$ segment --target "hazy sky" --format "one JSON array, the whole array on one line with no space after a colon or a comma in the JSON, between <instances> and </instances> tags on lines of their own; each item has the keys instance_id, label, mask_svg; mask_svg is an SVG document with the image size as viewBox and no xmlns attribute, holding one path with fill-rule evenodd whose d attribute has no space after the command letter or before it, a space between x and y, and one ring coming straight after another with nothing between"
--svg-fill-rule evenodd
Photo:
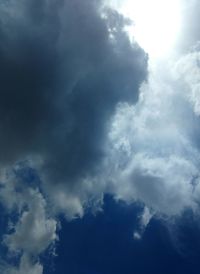
<instances>
[{"instance_id":1,"label":"hazy sky","mask_svg":"<svg viewBox=\"0 0 200 274\"><path fill-rule=\"evenodd\" d=\"M200 46L199 27L200 3L196 0L104 0L7 0L0 3L0 201L1 212L0 219L1 247L0 272L4 274L100 274L197 273L200 245L199 237L200 159L199 123L200 107Z\"/></svg>"}]
</instances>

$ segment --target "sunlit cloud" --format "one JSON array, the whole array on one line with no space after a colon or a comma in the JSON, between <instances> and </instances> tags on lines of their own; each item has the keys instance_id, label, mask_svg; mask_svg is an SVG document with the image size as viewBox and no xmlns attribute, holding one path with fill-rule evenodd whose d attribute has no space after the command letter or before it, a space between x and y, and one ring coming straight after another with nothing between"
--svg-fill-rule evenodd
<instances>
[{"instance_id":1,"label":"sunlit cloud","mask_svg":"<svg viewBox=\"0 0 200 274\"><path fill-rule=\"evenodd\" d=\"M133 24L127 28L127 30L131 39L134 37L141 47L149 54L151 58L158 58L170 53L175 45L178 37L181 26L181 0L167 0L169 1L161 0L122 0L117 1L113 0L111 5L117 6L121 13L133 21Z\"/></svg>"}]
</instances>

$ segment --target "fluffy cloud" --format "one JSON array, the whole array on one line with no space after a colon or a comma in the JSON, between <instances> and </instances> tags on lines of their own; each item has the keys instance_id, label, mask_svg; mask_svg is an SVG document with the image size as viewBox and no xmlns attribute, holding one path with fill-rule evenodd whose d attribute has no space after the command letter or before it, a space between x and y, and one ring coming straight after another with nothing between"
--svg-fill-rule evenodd
<instances>
[{"instance_id":1,"label":"fluffy cloud","mask_svg":"<svg viewBox=\"0 0 200 274\"><path fill-rule=\"evenodd\" d=\"M32 263L30 259L26 256L23 255L21 260L20 265L18 269L13 267L7 267L6 270L3 270L5 274L26 274L24 273L31 274L42 274L43 272L43 268L41 264L37 263Z\"/></svg>"},{"instance_id":2,"label":"fluffy cloud","mask_svg":"<svg viewBox=\"0 0 200 274\"><path fill-rule=\"evenodd\" d=\"M139 200L158 214L170 216L179 215L188 207L194 210L198 209L199 181L199 143L198 139L199 133L199 97L198 93L199 79L199 52L194 52L186 55L177 60L171 60L169 67L165 60L165 68L163 72L160 65L151 70L148 81L141 88L140 100L135 106L128 104L120 104L113 120L110 133L111 155L110 163L114 163L111 174L110 179L113 185L112 191L120 199L128 201Z\"/></svg>"},{"instance_id":3,"label":"fluffy cloud","mask_svg":"<svg viewBox=\"0 0 200 274\"><path fill-rule=\"evenodd\" d=\"M18 222L15 226L14 233L8 235L4 238L4 242L6 243L11 251L18 251L22 250L27 253L32 255L39 254L43 251L48 247L50 243L56 240L56 221L52 219L47 218L45 210L45 205L46 207L45 201L39 192L31 190L26 195L26 201L25 205L29 208L26 210L24 210L20 217ZM28 237L29 241L26 241Z\"/></svg>"},{"instance_id":4,"label":"fluffy cloud","mask_svg":"<svg viewBox=\"0 0 200 274\"><path fill-rule=\"evenodd\" d=\"M7 246L9 253L20 258L20 262L19 267L13 266L14 267L9 266L4 268L3 273L23 273L42 273L42 266L37 261L40 254L46 249L54 244L57 239L56 231L57 227L57 221L51 217L49 215L46 201L39 190L24 185L22 181L17 180L15 175L13 176L12 172L7 172L7 176L1 186L1 201L8 210L8 213L14 213L16 221L11 218L11 222L9 226L9 230L4 237L3 243Z\"/></svg>"}]
</instances>

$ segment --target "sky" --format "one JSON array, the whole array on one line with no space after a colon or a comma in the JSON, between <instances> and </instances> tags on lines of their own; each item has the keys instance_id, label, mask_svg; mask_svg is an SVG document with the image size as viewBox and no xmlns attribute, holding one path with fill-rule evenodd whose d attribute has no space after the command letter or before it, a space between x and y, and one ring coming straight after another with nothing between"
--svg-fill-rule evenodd
<instances>
[{"instance_id":1,"label":"sky","mask_svg":"<svg viewBox=\"0 0 200 274\"><path fill-rule=\"evenodd\" d=\"M200 4L197 0L41 0L5 0L0 3L0 209L0 274L147 274L171 274L198 273L200 245L199 201L200 197L200 144L199 140L200 126L200 41L198 24L200 13Z\"/></svg>"}]
</instances>

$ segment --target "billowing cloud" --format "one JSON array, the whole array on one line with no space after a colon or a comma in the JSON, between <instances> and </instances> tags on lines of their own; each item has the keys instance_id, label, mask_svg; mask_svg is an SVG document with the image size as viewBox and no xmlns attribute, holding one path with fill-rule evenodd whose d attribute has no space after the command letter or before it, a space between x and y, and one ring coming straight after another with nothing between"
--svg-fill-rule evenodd
<instances>
[{"instance_id":1,"label":"billowing cloud","mask_svg":"<svg viewBox=\"0 0 200 274\"><path fill-rule=\"evenodd\" d=\"M97 165L105 153L104 144L106 125L118 102L131 101L136 101L138 96L138 88L146 73L146 58L143 51L136 45L131 45L123 29L126 22L117 12L111 11L105 17L101 11L100 1L77 1L51 1L47 2L43 1L37 5L31 1L26 2L22 1L10 1L1 5L2 18L1 37L1 106L0 124L1 128L1 164L9 165L25 158L35 161L41 167L42 171L53 184L68 183L73 188L74 181L87 175L88 172L96 172Z\"/></svg>"},{"instance_id":2,"label":"billowing cloud","mask_svg":"<svg viewBox=\"0 0 200 274\"><path fill-rule=\"evenodd\" d=\"M18 263L3 267L5 274L40 274L44 271L39 257L44 251L51 248L57 239L58 214L64 214L68 220L84 214L84 210L89 207L97 211L101 206L105 192L128 203L138 201L145 205L141 216L139 230L134 232L134 237L139 239L153 215L170 217L180 215L188 207L195 211L198 207L199 190L199 124L200 104L199 100L200 74L200 55L198 45L186 53L190 46L183 43L184 53L180 47L175 57L150 66L147 77L147 56L137 43L130 41L125 31L126 27L130 22L116 11L105 7L104 1L78 0L52 1L10 0L0 4L0 75L1 79L0 100L0 137L1 203L8 214L15 217L3 238L3 244L8 248L8 253L19 259Z\"/></svg>"},{"instance_id":3,"label":"billowing cloud","mask_svg":"<svg viewBox=\"0 0 200 274\"><path fill-rule=\"evenodd\" d=\"M199 79L199 52L194 52L186 55L177 60L170 61L170 67L165 61L165 67L162 71L161 66L156 67L150 72L148 82L141 87L140 101L136 105L124 104L120 104L113 120L110 133L111 153L111 158L110 163L114 163L112 173L110 180L114 185L112 190L119 199L130 201L139 200L158 214L172 216L181 214L186 208L191 207L194 211L198 208L199 190L199 180L200 176L199 171L199 143L198 139L199 133L199 97L198 93Z\"/></svg>"},{"instance_id":4,"label":"billowing cloud","mask_svg":"<svg viewBox=\"0 0 200 274\"><path fill-rule=\"evenodd\" d=\"M1 202L9 214L16 213L18 218L4 237L4 243L12 254L20 257L19 266L14 265L6 268L5 273L42 273L42 267L38 260L41 253L56 241L56 213L64 213L69 220L77 215L82 216L84 212L84 208L91 205L98 210L107 183L101 176L107 153L107 138L109 124L118 102L137 102L140 83L147 77L147 57L143 50L135 43L130 42L123 28L130 23L114 10L105 8L101 1L89 1L72 0L59 1L9 0L0 4L0 76L1 80L0 99L0 128Z\"/></svg>"}]
</instances>

